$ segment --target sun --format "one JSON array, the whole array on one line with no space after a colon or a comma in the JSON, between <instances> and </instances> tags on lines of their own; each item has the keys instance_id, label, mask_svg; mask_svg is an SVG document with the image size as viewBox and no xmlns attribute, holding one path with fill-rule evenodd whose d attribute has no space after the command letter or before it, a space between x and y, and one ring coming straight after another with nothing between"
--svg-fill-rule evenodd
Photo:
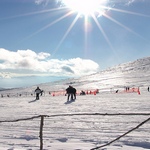
<instances>
[{"instance_id":1,"label":"sun","mask_svg":"<svg viewBox=\"0 0 150 150\"><path fill-rule=\"evenodd\" d=\"M73 11L81 15L88 16L95 14L95 13L102 14L105 10L104 6L106 6L108 1L109 0L62 0L62 2L65 6L69 8Z\"/></svg>"}]
</instances>

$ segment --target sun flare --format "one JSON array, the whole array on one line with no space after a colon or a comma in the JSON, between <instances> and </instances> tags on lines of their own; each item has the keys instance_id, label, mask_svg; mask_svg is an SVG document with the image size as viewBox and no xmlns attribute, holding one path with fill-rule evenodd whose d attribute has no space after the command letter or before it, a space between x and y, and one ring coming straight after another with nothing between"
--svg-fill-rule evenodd
<instances>
[{"instance_id":1,"label":"sun flare","mask_svg":"<svg viewBox=\"0 0 150 150\"><path fill-rule=\"evenodd\" d=\"M96 13L101 14L104 12L104 7L102 6L106 6L108 0L62 0L62 2L65 6L69 8L73 11L81 15L87 16L92 15Z\"/></svg>"}]
</instances>

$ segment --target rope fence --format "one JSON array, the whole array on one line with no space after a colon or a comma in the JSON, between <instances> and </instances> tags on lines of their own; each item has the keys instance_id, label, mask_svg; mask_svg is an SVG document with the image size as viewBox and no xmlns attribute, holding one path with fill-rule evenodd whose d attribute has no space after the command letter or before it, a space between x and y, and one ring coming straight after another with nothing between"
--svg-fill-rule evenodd
<instances>
[{"instance_id":1,"label":"rope fence","mask_svg":"<svg viewBox=\"0 0 150 150\"><path fill-rule=\"evenodd\" d=\"M1 90L0 97L0 98L9 97L35 97L35 91L33 90L30 92L22 92L14 93L8 92L4 94ZM110 89L108 88L104 90L104 91L110 93L108 92L113 93L138 93L139 95L141 94L140 91L139 87L133 87L131 88L123 88L115 90L116 89L110 88ZM41 90L43 91L41 95L42 96L66 96L66 90L53 91ZM84 89L83 91L85 92L85 95L95 95L99 93L103 92L102 88L101 90L99 89ZM77 95L81 95L81 91L83 90L78 90L76 92Z\"/></svg>"},{"instance_id":2,"label":"rope fence","mask_svg":"<svg viewBox=\"0 0 150 150\"><path fill-rule=\"evenodd\" d=\"M48 117L50 118L57 117L74 116L87 116L85 115L91 116L89 115L96 116L150 116L150 113L109 113L111 114L107 113L71 113L73 114L69 113L71 114L64 114L48 115L39 115L31 117L18 119L10 120L0 120L0 123L4 123L17 122L31 120L35 119L40 118L40 129L39 133L40 143L40 150L43 150L43 134L44 122L44 118ZM92 150L101 149L99 148L105 147L117 141L123 137L137 129L149 121L150 121L150 117L140 123L139 124L128 131L119 136L113 140L107 143L97 147L90 149Z\"/></svg>"},{"instance_id":3,"label":"rope fence","mask_svg":"<svg viewBox=\"0 0 150 150\"><path fill-rule=\"evenodd\" d=\"M13 93L10 92L6 93L1 92L0 94L0 98L11 97L35 97L35 95L36 95L34 91L30 92L21 92L15 93L17 92ZM66 96L66 90L61 90L57 91L43 91L41 95L39 96ZM88 89L90 90L85 90L85 94L90 95L95 95L100 92L99 91L98 89ZM76 93L76 95L80 95L81 91L82 90L77 90Z\"/></svg>"}]
</instances>

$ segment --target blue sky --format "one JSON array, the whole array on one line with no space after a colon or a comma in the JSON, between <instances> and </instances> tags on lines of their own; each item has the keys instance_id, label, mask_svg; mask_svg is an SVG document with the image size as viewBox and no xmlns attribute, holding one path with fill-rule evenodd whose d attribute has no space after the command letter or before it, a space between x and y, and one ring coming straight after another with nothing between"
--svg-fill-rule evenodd
<instances>
[{"instance_id":1,"label":"blue sky","mask_svg":"<svg viewBox=\"0 0 150 150\"><path fill-rule=\"evenodd\" d=\"M87 0L74 0L76 5L76 9L74 8L66 2L68 0L1 0L0 3L0 83L1 83L0 87L22 87L57 80L63 78L77 77L97 72L119 64L150 56L150 0L92 0L93 4L97 2L101 4L91 12L82 12L77 8L83 6L80 10L84 10L87 6Z\"/></svg>"}]
</instances>

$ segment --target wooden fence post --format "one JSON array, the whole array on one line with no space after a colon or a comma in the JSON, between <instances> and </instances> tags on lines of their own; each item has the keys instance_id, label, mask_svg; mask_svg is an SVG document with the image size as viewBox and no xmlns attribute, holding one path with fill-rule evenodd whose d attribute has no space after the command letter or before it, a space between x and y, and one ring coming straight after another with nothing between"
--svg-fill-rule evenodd
<instances>
[{"instance_id":1,"label":"wooden fence post","mask_svg":"<svg viewBox=\"0 0 150 150\"><path fill-rule=\"evenodd\" d=\"M44 120L44 116L41 116L40 129L40 136L39 134L40 140L40 150L43 150L43 130Z\"/></svg>"}]
</instances>

